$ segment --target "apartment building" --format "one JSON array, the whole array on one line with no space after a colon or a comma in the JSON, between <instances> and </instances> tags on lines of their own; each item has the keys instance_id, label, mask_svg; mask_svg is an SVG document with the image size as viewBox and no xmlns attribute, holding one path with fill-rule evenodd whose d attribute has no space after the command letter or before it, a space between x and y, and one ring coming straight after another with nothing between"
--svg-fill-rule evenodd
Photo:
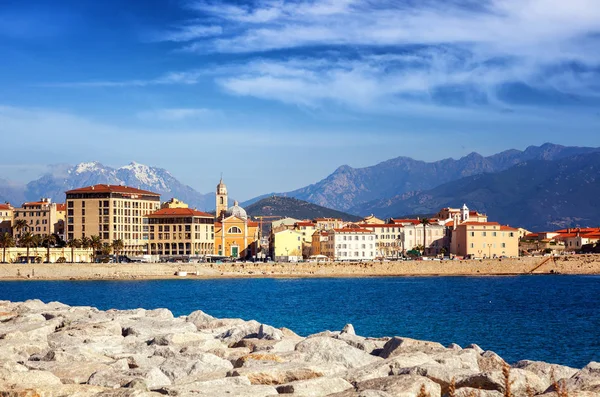
<instances>
[{"instance_id":1,"label":"apartment building","mask_svg":"<svg viewBox=\"0 0 600 397\"><path fill-rule=\"evenodd\" d=\"M163 204L163 208L147 215L148 225L149 252L151 255L168 256L201 256L212 254L214 250L214 215L188 208L183 202L173 201ZM174 208L168 205L175 205Z\"/></svg>"},{"instance_id":2,"label":"apartment building","mask_svg":"<svg viewBox=\"0 0 600 397\"><path fill-rule=\"evenodd\" d=\"M390 223L384 224L370 223L360 223L358 227L373 231L375 236L376 257L398 257L407 252L414 249L419 246L424 246L426 255L435 255L440 254L445 246L445 227L437 223L433 223L423 226L418 219L392 219Z\"/></svg>"},{"instance_id":3,"label":"apartment building","mask_svg":"<svg viewBox=\"0 0 600 397\"><path fill-rule=\"evenodd\" d=\"M507 257L515 257L519 255L519 240L518 229L501 225L497 222L464 222L458 225L455 225L452 231L451 252L456 255L464 257L486 258Z\"/></svg>"},{"instance_id":4,"label":"apartment building","mask_svg":"<svg viewBox=\"0 0 600 397\"><path fill-rule=\"evenodd\" d=\"M27 222L27 227L19 230L13 230L17 239L25 232L29 232L35 235L44 236L52 234L57 234L64 239L65 221L65 209L63 204L52 203L51 199L47 198L41 198L40 201L23 203L22 206L13 210L13 226L19 220L23 219Z\"/></svg>"},{"instance_id":5,"label":"apartment building","mask_svg":"<svg viewBox=\"0 0 600 397\"><path fill-rule=\"evenodd\" d=\"M321 254L338 261L366 261L375 259L375 234L373 231L361 228L342 228L340 229L333 229L325 231L327 239L322 245L322 250Z\"/></svg>"},{"instance_id":6,"label":"apartment building","mask_svg":"<svg viewBox=\"0 0 600 397\"><path fill-rule=\"evenodd\" d=\"M301 234L294 230L286 229L273 233L270 246L271 250L271 257L277 261L290 261L294 262L302 258L302 248L303 246Z\"/></svg>"},{"instance_id":7,"label":"apartment building","mask_svg":"<svg viewBox=\"0 0 600 397\"><path fill-rule=\"evenodd\" d=\"M67 240L78 239L95 235L99 236L103 242L109 244L118 239L122 240L124 244L123 254L130 255L148 253L149 232L147 215L156 211L160 208L160 194L126 186L98 184L68 191L66 193L66 228Z\"/></svg>"},{"instance_id":8,"label":"apartment building","mask_svg":"<svg viewBox=\"0 0 600 397\"><path fill-rule=\"evenodd\" d=\"M4 204L0 204L0 234L7 233L12 234L13 230L12 229L12 221L14 213L14 209L8 202Z\"/></svg>"}]
</instances>

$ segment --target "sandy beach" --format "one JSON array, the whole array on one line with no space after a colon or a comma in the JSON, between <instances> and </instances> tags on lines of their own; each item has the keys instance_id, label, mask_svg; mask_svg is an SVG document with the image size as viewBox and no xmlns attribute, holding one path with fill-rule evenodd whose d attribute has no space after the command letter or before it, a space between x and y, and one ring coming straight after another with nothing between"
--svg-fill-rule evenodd
<instances>
[{"instance_id":1,"label":"sandy beach","mask_svg":"<svg viewBox=\"0 0 600 397\"><path fill-rule=\"evenodd\" d=\"M63 264L0 264L0 280L109 280L134 279L197 278L275 277L363 277L386 276L485 276L533 274L600 274L600 255L571 255L556 257L533 257L508 259L449 261L405 261L346 263L237 263L212 264L204 263L119 263L99 264L95 263ZM178 276L177 272L186 272L187 276Z\"/></svg>"}]
</instances>

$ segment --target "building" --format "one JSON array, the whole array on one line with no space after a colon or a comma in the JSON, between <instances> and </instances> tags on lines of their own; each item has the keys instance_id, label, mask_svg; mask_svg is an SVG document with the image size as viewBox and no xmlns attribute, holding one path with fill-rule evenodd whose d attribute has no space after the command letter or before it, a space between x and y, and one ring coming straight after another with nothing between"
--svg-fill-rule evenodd
<instances>
[{"instance_id":1,"label":"building","mask_svg":"<svg viewBox=\"0 0 600 397\"><path fill-rule=\"evenodd\" d=\"M443 208L433 217L438 219L444 223L451 221L455 221L464 222L468 221L473 222L487 222L488 218L486 214L482 214L477 211L470 210L465 203L462 208Z\"/></svg>"},{"instance_id":2,"label":"building","mask_svg":"<svg viewBox=\"0 0 600 397\"><path fill-rule=\"evenodd\" d=\"M13 233L12 226L12 222L14 214L14 209L8 202L4 204L0 204L0 234L8 233L11 234Z\"/></svg>"},{"instance_id":3,"label":"building","mask_svg":"<svg viewBox=\"0 0 600 397\"><path fill-rule=\"evenodd\" d=\"M270 245L271 249L271 257L276 261L295 262L302 258L302 248L303 246L301 234L294 230L287 229L272 233L272 240Z\"/></svg>"},{"instance_id":4,"label":"building","mask_svg":"<svg viewBox=\"0 0 600 397\"><path fill-rule=\"evenodd\" d=\"M383 220L376 217L372 214L371 215L364 218L363 219L360 223L365 224L383 224L387 223Z\"/></svg>"},{"instance_id":5,"label":"building","mask_svg":"<svg viewBox=\"0 0 600 397\"><path fill-rule=\"evenodd\" d=\"M335 229L335 228L339 229L343 228L347 223L341 219L335 218L314 218L313 222L318 230L326 230L324 231Z\"/></svg>"},{"instance_id":6,"label":"building","mask_svg":"<svg viewBox=\"0 0 600 397\"><path fill-rule=\"evenodd\" d=\"M276 231L281 230L287 228L293 228L296 223L301 222L301 220L289 217L284 217L284 218L277 220L272 221L271 224L271 229Z\"/></svg>"},{"instance_id":7,"label":"building","mask_svg":"<svg viewBox=\"0 0 600 397\"><path fill-rule=\"evenodd\" d=\"M176 198L171 198L170 200L161 204L161 208L189 208L189 206L185 203L181 201Z\"/></svg>"},{"instance_id":8,"label":"building","mask_svg":"<svg viewBox=\"0 0 600 397\"><path fill-rule=\"evenodd\" d=\"M453 226L451 244L451 253L462 257L481 258L512 257L517 257L519 254L519 240L518 229L507 226L503 226L496 222L471 222L467 221Z\"/></svg>"},{"instance_id":9,"label":"building","mask_svg":"<svg viewBox=\"0 0 600 397\"><path fill-rule=\"evenodd\" d=\"M128 255L148 254L149 231L147 215L156 211L160 208L160 194L126 186L100 184L66 191L66 205L67 217L66 228L67 240L80 239L84 237L99 236L102 242L110 244L115 240L122 240L124 244L123 254Z\"/></svg>"},{"instance_id":10,"label":"building","mask_svg":"<svg viewBox=\"0 0 600 397\"><path fill-rule=\"evenodd\" d=\"M311 255L323 255L323 252L326 251L326 247L323 245L327 244L328 236L327 232L323 231L314 231L312 238L311 251Z\"/></svg>"},{"instance_id":11,"label":"building","mask_svg":"<svg viewBox=\"0 0 600 397\"><path fill-rule=\"evenodd\" d=\"M375 234L373 231L361 228L343 228L339 229L333 229L326 231L326 240L322 246L322 250L321 255L324 255L335 261L367 261L375 259Z\"/></svg>"},{"instance_id":12,"label":"building","mask_svg":"<svg viewBox=\"0 0 600 397\"><path fill-rule=\"evenodd\" d=\"M236 200L231 208L224 209L228 201L228 195L226 186L221 179L217 186L216 197L217 219L215 222L214 245L214 255L236 258L251 258L256 257L259 252L261 246L259 232L259 224L248 219L246 212Z\"/></svg>"},{"instance_id":13,"label":"building","mask_svg":"<svg viewBox=\"0 0 600 397\"><path fill-rule=\"evenodd\" d=\"M13 209L13 219L12 224L15 225L18 220L25 220L27 224L26 228L14 231L15 238L19 238L23 233L29 232L35 235L44 236L52 234L57 234L64 239L64 219L65 209L63 204L52 203L51 199L43 197L40 201L23 203L21 207Z\"/></svg>"},{"instance_id":14,"label":"building","mask_svg":"<svg viewBox=\"0 0 600 397\"><path fill-rule=\"evenodd\" d=\"M214 219L213 215L187 208L186 204L174 199L169 203L177 203L175 207L164 206L159 210L147 215L148 223L149 253L165 257L182 256L205 256L214 253Z\"/></svg>"},{"instance_id":15,"label":"building","mask_svg":"<svg viewBox=\"0 0 600 397\"><path fill-rule=\"evenodd\" d=\"M570 228L556 231L557 234L554 239L563 243L566 251L580 251L584 245L596 243L600 241L600 228Z\"/></svg>"},{"instance_id":16,"label":"building","mask_svg":"<svg viewBox=\"0 0 600 397\"><path fill-rule=\"evenodd\" d=\"M373 231L375 235L376 257L389 258L403 256L406 252L417 249L419 247L424 247L425 255L437 255L443 252L446 245L445 236L445 227L437 222L433 222L425 226L417 219L392 219L390 223L378 224L380 223L363 224L359 224L358 227Z\"/></svg>"}]
</instances>

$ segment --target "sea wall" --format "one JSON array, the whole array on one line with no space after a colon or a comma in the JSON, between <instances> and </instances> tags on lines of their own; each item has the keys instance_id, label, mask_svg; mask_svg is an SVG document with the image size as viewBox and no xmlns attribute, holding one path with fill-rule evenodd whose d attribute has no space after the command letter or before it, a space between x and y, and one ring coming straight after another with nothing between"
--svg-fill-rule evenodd
<instances>
[{"instance_id":1,"label":"sea wall","mask_svg":"<svg viewBox=\"0 0 600 397\"><path fill-rule=\"evenodd\" d=\"M508 259L450 261L406 261L347 263L236 263L212 264L192 264L166 263L154 264L136 263L102 264L83 263L77 264L0 264L0 279L122 279L174 277L178 271L188 272L188 277L204 277L208 278L231 277L329 277L341 276L356 277L378 276L483 275L546 274L552 273L569 274L600 274L600 255L568 255L556 257L531 257Z\"/></svg>"},{"instance_id":2,"label":"sea wall","mask_svg":"<svg viewBox=\"0 0 600 397\"><path fill-rule=\"evenodd\" d=\"M445 347L439 343L400 337L372 338L357 335L349 323L340 331L326 331L303 338L287 328L276 328L251 320L215 318L201 311L175 318L168 309L102 310L89 307L72 307L56 302L46 304L36 299L24 302L0 301L0 395L29 397L88 396L103 397L216 396L262 397L289 394L294 396L371 397L455 397L552 396L591 397L600 394L600 363L593 362L580 369L542 362L520 361L511 365L495 353L473 344L464 348L454 344Z\"/></svg>"}]
</instances>

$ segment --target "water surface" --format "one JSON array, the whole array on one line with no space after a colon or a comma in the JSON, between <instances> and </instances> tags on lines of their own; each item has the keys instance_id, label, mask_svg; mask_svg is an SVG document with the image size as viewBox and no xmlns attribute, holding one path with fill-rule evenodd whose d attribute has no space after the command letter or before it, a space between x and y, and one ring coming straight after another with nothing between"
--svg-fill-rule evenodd
<instances>
[{"instance_id":1,"label":"water surface","mask_svg":"<svg viewBox=\"0 0 600 397\"><path fill-rule=\"evenodd\" d=\"M347 323L352 323L358 334L368 336L388 336L397 335L436 341L446 344L453 342L464 346L475 342L485 349L495 351L511 363L521 359L540 360L581 367L592 361L600 361L600 276L517 276L513 277L399 277L377 278L265 279L110 281L14 281L0 282L0 299L19 301L35 298L45 301L60 301L70 305L86 305L106 309L152 308L167 307L176 315L184 315L196 310L202 310L216 317L238 317L257 320L278 327L285 326L304 336L327 329L339 330Z\"/></svg>"}]
</instances>

